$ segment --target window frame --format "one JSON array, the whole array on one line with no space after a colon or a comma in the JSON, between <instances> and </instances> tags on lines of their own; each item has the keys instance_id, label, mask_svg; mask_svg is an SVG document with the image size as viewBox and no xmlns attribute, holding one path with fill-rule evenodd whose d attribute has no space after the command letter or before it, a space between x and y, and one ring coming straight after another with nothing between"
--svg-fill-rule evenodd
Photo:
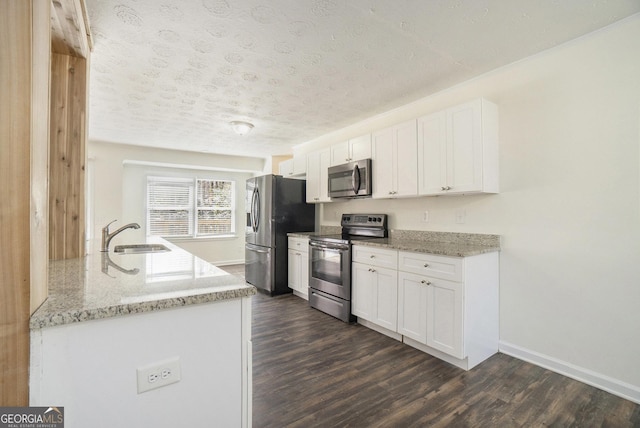
<instances>
[{"instance_id":1,"label":"window frame","mask_svg":"<svg viewBox=\"0 0 640 428\"><path fill-rule=\"evenodd\" d=\"M145 198L146 236L159 236L164 238L177 239L211 239L235 237L237 232L236 217L237 210L236 203L237 199L236 184L236 180L201 177L183 177L167 176L149 175L146 177ZM163 207L151 207L149 198L150 192L150 184L154 182L159 183L163 182L173 184L181 183L189 187L190 195L190 205L187 210L188 212L190 232L186 234L173 235L151 234L151 213L153 209L162 211ZM231 184L231 201L229 207L200 207L198 204L198 181L215 182L223 182ZM230 231L223 233L198 233L198 213L201 211L215 211L218 210L229 211L230 217ZM163 208L169 210L174 207ZM179 207L179 209L184 209L184 207Z\"/></svg>"}]
</instances>

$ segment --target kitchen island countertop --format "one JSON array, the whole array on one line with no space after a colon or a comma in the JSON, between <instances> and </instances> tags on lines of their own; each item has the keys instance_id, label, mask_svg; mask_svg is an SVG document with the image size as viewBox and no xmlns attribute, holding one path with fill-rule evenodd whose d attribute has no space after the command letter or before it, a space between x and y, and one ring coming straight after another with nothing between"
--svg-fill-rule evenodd
<instances>
[{"instance_id":1,"label":"kitchen island countertop","mask_svg":"<svg viewBox=\"0 0 640 428\"><path fill-rule=\"evenodd\" d=\"M219 268L160 238L149 238L147 243L162 243L172 251L140 254L115 254L112 248L107 254L96 250L82 258L55 261L51 261L49 267L49 295L43 304L35 311L30 320L30 329L37 329L67 324L160 310L190 305L251 296L256 293L256 289L241 278L230 274Z\"/></svg>"}]
</instances>

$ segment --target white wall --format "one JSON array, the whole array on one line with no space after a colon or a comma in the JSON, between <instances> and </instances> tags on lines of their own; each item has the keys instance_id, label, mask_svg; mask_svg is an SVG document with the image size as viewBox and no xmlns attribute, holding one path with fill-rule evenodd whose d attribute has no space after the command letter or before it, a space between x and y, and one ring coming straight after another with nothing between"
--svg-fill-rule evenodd
<instances>
[{"instance_id":1,"label":"white wall","mask_svg":"<svg viewBox=\"0 0 640 428\"><path fill-rule=\"evenodd\" d=\"M357 200L323 204L321 225L338 225L337 216L345 212L381 212L390 214L390 228L501 234L503 249L500 256L500 333L502 350L570 375L640 402L640 230L640 15L636 15L606 29L490 73L420 101L294 148L294 152L299 154L482 96L497 104L500 112L500 195L433 197L399 200ZM466 224L455 224L455 211L466 210ZM420 222L424 211L429 210L429 223Z\"/></svg>"},{"instance_id":2,"label":"white wall","mask_svg":"<svg viewBox=\"0 0 640 428\"><path fill-rule=\"evenodd\" d=\"M147 175L174 176L179 175L236 180L236 236L232 238L182 240L173 242L200 258L216 264L240 263L244 261L245 187L246 179L262 171L264 167L264 159L258 158L213 155L191 152L157 149L90 141L88 147L89 167L88 200L89 220L94 243L100 240L102 227L114 219L120 220L111 226L111 231L129 222L138 222L142 227L138 230L130 229L115 237L111 244L142 242L145 238L145 188ZM138 161L133 164L123 165L123 161ZM139 162L148 162L148 165L140 165Z\"/></svg>"}]
</instances>

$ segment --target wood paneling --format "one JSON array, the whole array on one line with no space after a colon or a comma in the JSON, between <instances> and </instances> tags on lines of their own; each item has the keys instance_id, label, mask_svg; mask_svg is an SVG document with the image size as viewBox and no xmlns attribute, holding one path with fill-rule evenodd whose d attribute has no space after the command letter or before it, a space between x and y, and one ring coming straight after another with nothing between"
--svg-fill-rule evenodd
<instances>
[{"instance_id":1,"label":"wood paneling","mask_svg":"<svg viewBox=\"0 0 640 428\"><path fill-rule=\"evenodd\" d=\"M49 257L53 260L76 258L84 255L85 239L85 206L86 122L87 88L87 60L82 58L52 53L51 72L50 148L49 217Z\"/></svg>"},{"instance_id":2,"label":"wood paneling","mask_svg":"<svg viewBox=\"0 0 640 428\"><path fill-rule=\"evenodd\" d=\"M640 427L640 406L611 394L504 354L497 354L470 371L464 371L395 340L358 325L348 325L309 307L307 302L293 295L272 298L260 294L253 296L253 427L527 427L550 426L601 427ZM224 265L225 270L238 274L243 272Z\"/></svg>"},{"instance_id":3,"label":"wood paneling","mask_svg":"<svg viewBox=\"0 0 640 428\"><path fill-rule=\"evenodd\" d=\"M0 168L0 241L2 245L0 253L0 363L2 370L0 386L0 406L28 406L29 342L28 322L31 310L41 303L46 293L46 239L33 234L46 233L47 175L46 171L48 122L49 30L49 3L40 1L0 1L0 111L0 141L1 145ZM36 290L34 298L30 298L32 287Z\"/></svg>"},{"instance_id":4,"label":"wood paneling","mask_svg":"<svg viewBox=\"0 0 640 428\"><path fill-rule=\"evenodd\" d=\"M53 52L77 57L88 58L90 50L92 49L92 41L84 0L53 0L51 11L51 34L52 41L51 46Z\"/></svg>"},{"instance_id":5,"label":"wood paneling","mask_svg":"<svg viewBox=\"0 0 640 428\"><path fill-rule=\"evenodd\" d=\"M33 5L33 58L32 99L32 113L31 130L32 134L31 151L31 215L30 219L31 249L30 259L31 287L30 307L32 313L43 303L47 296L48 266L48 226L49 210L48 201L49 177L48 173L49 153L49 111L50 105L49 94L50 84L51 42L49 23L51 11L50 4L45 1L35 1Z\"/></svg>"}]
</instances>

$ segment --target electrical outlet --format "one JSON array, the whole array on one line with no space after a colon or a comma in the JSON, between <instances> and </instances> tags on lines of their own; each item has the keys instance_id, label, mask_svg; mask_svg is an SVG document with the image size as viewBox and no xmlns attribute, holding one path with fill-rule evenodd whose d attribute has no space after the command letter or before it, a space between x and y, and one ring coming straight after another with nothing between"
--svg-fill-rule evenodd
<instances>
[{"instance_id":1,"label":"electrical outlet","mask_svg":"<svg viewBox=\"0 0 640 428\"><path fill-rule=\"evenodd\" d=\"M177 382L181 380L180 361L178 356L173 358L137 368L137 389L139 394Z\"/></svg>"},{"instance_id":2,"label":"electrical outlet","mask_svg":"<svg viewBox=\"0 0 640 428\"><path fill-rule=\"evenodd\" d=\"M422 222L423 222L427 223L429 220L429 213L428 211L424 211L423 214L422 218Z\"/></svg>"},{"instance_id":3,"label":"electrical outlet","mask_svg":"<svg viewBox=\"0 0 640 428\"><path fill-rule=\"evenodd\" d=\"M464 224L466 220L466 210L462 209L458 209L455 213L455 220L457 224Z\"/></svg>"}]
</instances>

